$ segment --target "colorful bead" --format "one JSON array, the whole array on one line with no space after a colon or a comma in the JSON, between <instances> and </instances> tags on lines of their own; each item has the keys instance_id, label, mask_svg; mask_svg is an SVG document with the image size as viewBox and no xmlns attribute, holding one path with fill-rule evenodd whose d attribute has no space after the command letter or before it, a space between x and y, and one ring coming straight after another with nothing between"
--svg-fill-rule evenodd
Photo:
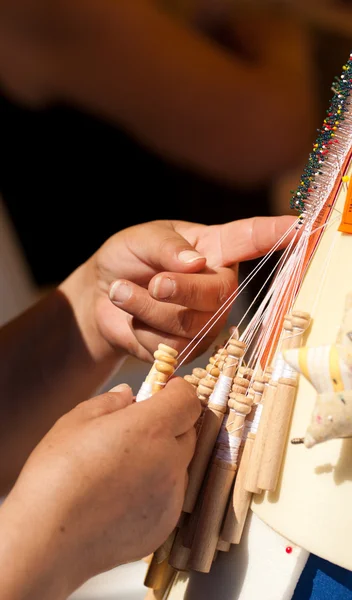
<instances>
[{"instance_id":1,"label":"colorful bead","mask_svg":"<svg viewBox=\"0 0 352 600\"><path fill-rule=\"evenodd\" d=\"M311 189L311 182L314 182L316 175L323 175L322 166L326 157L327 159L332 144L339 141L332 138L336 137L334 132L338 130L344 120L344 114L347 110L352 89L352 52L347 62L342 68L343 73L339 77L335 77L332 87L334 94L327 111L327 116L323 122L322 128L318 130L318 137L313 145L313 149L309 156L307 165L303 172L299 185L296 191L292 193L290 207L301 212L305 209L305 201L309 196Z\"/></svg>"}]
</instances>

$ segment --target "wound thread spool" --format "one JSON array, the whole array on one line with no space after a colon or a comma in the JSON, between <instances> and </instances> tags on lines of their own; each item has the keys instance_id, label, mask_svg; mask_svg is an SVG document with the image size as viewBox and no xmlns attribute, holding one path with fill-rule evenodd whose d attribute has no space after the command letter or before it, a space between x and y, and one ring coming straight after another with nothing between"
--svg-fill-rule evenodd
<instances>
[{"instance_id":1,"label":"wound thread spool","mask_svg":"<svg viewBox=\"0 0 352 600\"><path fill-rule=\"evenodd\" d=\"M258 483L258 479L261 467L261 461L264 449L266 439L270 426L271 412L274 405L277 386L277 381L281 375L285 364L282 355L282 351L288 347L292 340L292 334L293 330L291 320L291 318L286 316L284 320L281 344L280 349L276 357L270 380L265 386L262 396L262 404L263 406L256 434L245 479L244 486L247 491L257 494L259 489Z\"/></svg>"},{"instance_id":2,"label":"wound thread spool","mask_svg":"<svg viewBox=\"0 0 352 600\"><path fill-rule=\"evenodd\" d=\"M201 402L202 412L196 424L196 433L199 433L203 420L204 412L207 407L211 394L212 394L219 376L223 367L227 356L227 352L223 347L214 352L213 356L211 356L205 370L205 375L200 380L197 387L197 395Z\"/></svg>"},{"instance_id":3,"label":"wound thread spool","mask_svg":"<svg viewBox=\"0 0 352 600\"><path fill-rule=\"evenodd\" d=\"M293 409L297 386L296 381L292 379L280 378L278 382L274 409L272 413L269 436L266 441L263 454L260 473L258 479L258 485L261 489L269 491L275 491L278 481L289 429Z\"/></svg>"},{"instance_id":4,"label":"wound thread spool","mask_svg":"<svg viewBox=\"0 0 352 600\"><path fill-rule=\"evenodd\" d=\"M189 569L206 573L210 571L220 536L222 524L238 463L238 452L240 445L246 416L251 410L253 398L242 394L236 394L228 402L230 410L228 418L223 424L216 445L215 456L210 467L199 517L189 560Z\"/></svg>"},{"instance_id":5,"label":"wound thread spool","mask_svg":"<svg viewBox=\"0 0 352 600\"><path fill-rule=\"evenodd\" d=\"M202 482L222 424L223 419L227 409L227 402L233 379L240 361L243 356L245 349L245 343L235 340L227 345L227 354L222 372L219 376L215 386L213 392L209 398L208 405L204 412L202 424L199 431L194 455L189 468L189 480L183 507L184 512L190 513L193 511Z\"/></svg>"},{"instance_id":6,"label":"wound thread spool","mask_svg":"<svg viewBox=\"0 0 352 600\"><path fill-rule=\"evenodd\" d=\"M168 380L173 374L177 365L177 360L178 352L174 349L164 344L160 343L157 350L154 353L154 362L144 382L145 386L140 388L140 396L138 393L135 401L144 401L163 388ZM144 583L145 586L154 590L158 590L164 588L171 579L174 571L168 563L167 558L163 559L165 553L163 547L155 552L150 562ZM149 395L146 394L149 389Z\"/></svg>"},{"instance_id":7,"label":"wound thread spool","mask_svg":"<svg viewBox=\"0 0 352 600\"><path fill-rule=\"evenodd\" d=\"M275 402L272 408L270 422L270 428L263 451L261 462L261 468L258 478L258 486L262 489L268 491L275 491L277 486L289 429L296 394L297 384L297 372L285 363L284 363L281 371L281 375L278 380ZM302 345L304 333L308 329L310 322L310 315L306 312L296 310L292 312L291 320L292 328L292 336L288 343L290 348L297 348Z\"/></svg>"},{"instance_id":8,"label":"wound thread spool","mask_svg":"<svg viewBox=\"0 0 352 600\"><path fill-rule=\"evenodd\" d=\"M221 534L221 539L232 544L237 544L240 542L252 497L252 492L247 491L244 486L245 479L248 468L260 417L261 401L265 385L269 379L268 376L262 376L258 375L253 378L253 382L250 387L249 393L251 393L253 398L253 403L251 411L245 421L241 446L242 450L239 462L239 466L236 477L231 500L228 507Z\"/></svg>"}]
</instances>

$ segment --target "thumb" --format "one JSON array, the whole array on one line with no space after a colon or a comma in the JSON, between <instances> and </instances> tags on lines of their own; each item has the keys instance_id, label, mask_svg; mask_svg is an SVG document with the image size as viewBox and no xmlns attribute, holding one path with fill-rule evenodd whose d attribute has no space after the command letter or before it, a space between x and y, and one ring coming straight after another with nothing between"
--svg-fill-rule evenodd
<instances>
[{"instance_id":1,"label":"thumb","mask_svg":"<svg viewBox=\"0 0 352 600\"><path fill-rule=\"evenodd\" d=\"M84 416L89 419L99 418L100 417L120 410L132 404L133 396L130 386L126 384L121 384L114 387L109 391L84 402L80 404L77 408L79 408L85 413Z\"/></svg>"}]
</instances>

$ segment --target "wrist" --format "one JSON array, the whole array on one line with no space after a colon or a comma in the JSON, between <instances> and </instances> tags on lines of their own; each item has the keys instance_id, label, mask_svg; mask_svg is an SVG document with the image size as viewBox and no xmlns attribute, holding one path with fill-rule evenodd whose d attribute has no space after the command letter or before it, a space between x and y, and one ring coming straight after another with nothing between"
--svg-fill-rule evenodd
<instances>
[{"instance_id":1,"label":"wrist","mask_svg":"<svg viewBox=\"0 0 352 600\"><path fill-rule=\"evenodd\" d=\"M102 334L98 325L96 315L96 303L99 295L103 292L98 289L96 280L97 276L95 266L95 257L93 256L85 263L79 267L59 286L59 290L63 293L70 304L73 312L84 343L91 357L96 364L102 364L111 365L112 370L125 360L128 355L126 351L121 348L112 345Z\"/></svg>"},{"instance_id":2,"label":"wrist","mask_svg":"<svg viewBox=\"0 0 352 600\"><path fill-rule=\"evenodd\" d=\"M79 585L75 584L73 575L70 571L74 561L68 559L68 553L58 539L58 532L52 524L45 511L40 510L39 506L26 506L25 498L18 498L11 492L0 509L0 527L1 531L0 546L1 596L2 600L39 600L65 600Z\"/></svg>"}]
</instances>

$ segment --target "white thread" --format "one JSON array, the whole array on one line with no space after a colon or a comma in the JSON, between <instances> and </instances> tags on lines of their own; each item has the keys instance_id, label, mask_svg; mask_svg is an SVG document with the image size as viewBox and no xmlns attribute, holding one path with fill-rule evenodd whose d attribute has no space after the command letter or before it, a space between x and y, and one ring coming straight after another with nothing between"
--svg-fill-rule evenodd
<instances>
[{"instance_id":1,"label":"white thread","mask_svg":"<svg viewBox=\"0 0 352 600\"><path fill-rule=\"evenodd\" d=\"M337 160L332 160L331 153L319 162L319 166L313 175L317 178L315 182L314 190L305 201L303 213L281 239L263 259L250 275L246 277L237 290L224 303L201 330L198 335L188 344L179 357L184 356L177 368L179 368L216 323L262 266L279 246L284 238L295 228L302 230L300 220L304 217L303 234L283 270L284 279L280 281L275 277L273 289L278 288L280 293L275 292L272 301L268 307L270 313L274 315L274 320L269 319L268 334L275 332L277 325L280 321L281 313L279 300L286 297L289 291L289 302L285 307L288 314L302 284L303 271L308 267L303 259L306 254L308 239L311 234L316 221L332 190L341 169L340 164L343 164L351 146L352 138L351 118L352 113L349 108L344 113L344 123L339 125L338 146L334 148ZM265 335L260 337L257 347L261 349L262 356L266 348ZM341 96L341 106L346 100ZM198 342L193 346L195 338ZM292 259L294 267L291 269Z\"/></svg>"},{"instance_id":2,"label":"white thread","mask_svg":"<svg viewBox=\"0 0 352 600\"><path fill-rule=\"evenodd\" d=\"M280 377L285 378L291 379L293 380L297 380L298 375L296 370L291 367L287 362L285 362L283 368L282 373Z\"/></svg>"},{"instance_id":3,"label":"white thread","mask_svg":"<svg viewBox=\"0 0 352 600\"><path fill-rule=\"evenodd\" d=\"M226 418L222 424L220 432L217 439L217 443L216 458L225 462L232 464L236 464L237 461L239 448L241 443L241 437L236 437L230 434L229 433L226 428Z\"/></svg>"},{"instance_id":4,"label":"white thread","mask_svg":"<svg viewBox=\"0 0 352 600\"><path fill-rule=\"evenodd\" d=\"M263 404L258 404L255 409L254 416L252 422L250 423L250 427L249 432L252 433L256 433L258 429L259 424L263 409Z\"/></svg>"},{"instance_id":5,"label":"white thread","mask_svg":"<svg viewBox=\"0 0 352 600\"><path fill-rule=\"evenodd\" d=\"M221 373L217 381L214 389L209 399L209 403L215 404L223 407L226 406L231 388L232 382L232 378L225 375Z\"/></svg>"},{"instance_id":6,"label":"white thread","mask_svg":"<svg viewBox=\"0 0 352 600\"><path fill-rule=\"evenodd\" d=\"M315 294L315 298L313 306L311 312L311 316L314 317L319 302L321 298L322 290L326 280L328 269L332 256L333 252L339 233L340 232L336 231L329 249L328 255L327 256L323 263L323 265L319 279L320 283L317 293Z\"/></svg>"},{"instance_id":7,"label":"white thread","mask_svg":"<svg viewBox=\"0 0 352 600\"><path fill-rule=\"evenodd\" d=\"M286 363L285 362L283 356L281 352L280 351L277 355L274 366L274 369L271 378L274 381L278 381L278 380L282 375L282 373Z\"/></svg>"},{"instance_id":8,"label":"white thread","mask_svg":"<svg viewBox=\"0 0 352 600\"><path fill-rule=\"evenodd\" d=\"M180 368L194 350L201 342L206 337L209 332L233 303L238 296L249 283L262 267L270 258L279 247L283 241L295 228L299 222L298 218L276 243L272 248L260 261L250 274L243 280L239 286L201 329L196 337L192 339L189 343L179 355L179 363L175 370L175 372ZM197 339L196 343L193 347L194 340Z\"/></svg>"},{"instance_id":9,"label":"white thread","mask_svg":"<svg viewBox=\"0 0 352 600\"><path fill-rule=\"evenodd\" d=\"M149 399L152 395L152 385L149 383L144 381L142 384L140 389L136 397L136 402L137 402L143 401Z\"/></svg>"}]
</instances>

